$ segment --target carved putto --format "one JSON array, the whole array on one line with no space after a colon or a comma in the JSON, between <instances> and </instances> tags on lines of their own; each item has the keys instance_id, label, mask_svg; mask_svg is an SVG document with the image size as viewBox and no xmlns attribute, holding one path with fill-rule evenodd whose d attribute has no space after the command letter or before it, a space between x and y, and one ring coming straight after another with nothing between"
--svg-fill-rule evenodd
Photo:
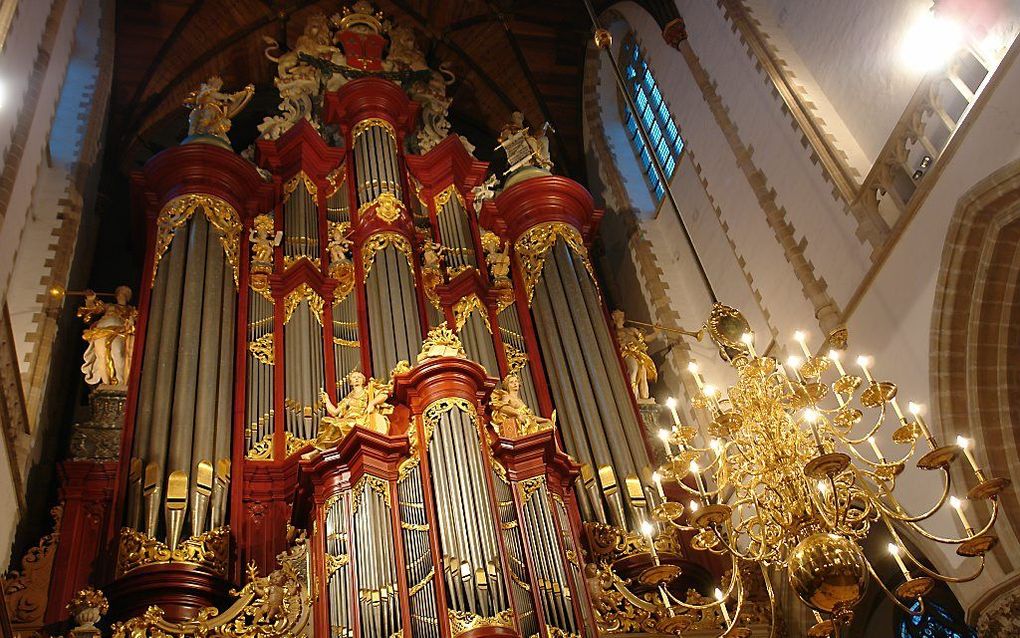
<instances>
[{"instance_id":1,"label":"carved putto","mask_svg":"<svg viewBox=\"0 0 1020 638\"><path fill-rule=\"evenodd\" d=\"M84 304L77 309L77 316L90 326L83 331L82 337L89 344L84 354L81 370L88 384L123 388L127 385L134 345L137 311L135 307L128 305L132 292L128 286L120 286L114 291L115 303L107 303L98 299L96 293L90 290L86 291Z\"/></svg>"},{"instance_id":2,"label":"carved putto","mask_svg":"<svg viewBox=\"0 0 1020 638\"><path fill-rule=\"evenodd\" d=\"M497 180L497 175L492 175L481 184L472 189L472 204L477 214L481 212L481 209L485 201L492 199L495 195L495 188Z\"/></svg>"},{"instance_id":3,"label":"carved putto","mask_svg":"<svg viewBox=\"0 0 1020 638\"><path fill-rule=\"evenodd\" d=\"M222 92L223 80L218 76L212 76L197 89L188 94L183 105L190 109L189 122L188 141L205 136L216 138L229 145L227 134L231 127L231 119L245 107L254 95L254 84L249 84L239 91L232 93Z\"/></svg>"},{"instance_id":4,"label":"carved putto","mask_svg":"<svg viewBox=\"0 0 1020 638\"><path fill-rule=\"evenodd\" d=\"M328 414L321 419L319 433L315 442L316 446L322 448L333 446L355 427L362 427L380 434L389 434L389 417L394 407L386 402L392 390L392 386L372 378L368 379L359 371L353 371L346 377L351 387L350 392L335 405L325 391L321 392L320 398Z\"/></svg>"},{"instance_id":5,"label":"carved putto","mask_svg":"<svg viewBox=\"0 0 1020 638\"><path fill-rule=\"evenodd\" d=\"M490 268L490 272L496 285L505 285L509 283L510 267L511 262L508 248L505 244L498 236L491 232L485 232L481 238L482 245L485 252L486 262Z\"/></svg>"},{"instance_id":6,"label":"carved putto","mask_svg":"<svg viewBox=\"0 0 1020 638\"><path fill-rule=\"evenodd\" d=\"M545 133L547 129L551 130L550 123L546 123L536 132L529 128L524 121L524 115L519 111L514 111L511 115L510 121L502 128L498 141L506 153L510 167L506 172L506 175L526 166L536 167L548 171L553 167L550 156L549 145L549 140Z\"/></svg>"},{"instance_id":7,"label":"carved putto","mask_svg":"<svg viewBox=\"0 0 1020 638\"><path fill-rule=\"evenodd\" d=\"M350 252L353 241L349 238L350 228L350 222L341 222L337 223L330 223L328 231L328 248L331 274L344 265L350 265Z\"/></svg>"},{"instance_id":8,"label":"carved putto","mask_svg":"<svg viewBox=\"0 0 1020 638\"><path fill-rule=\"evenodd\" d=\"M444 324L430 330L422 345L422 349L417 358L418 363L429 359L439 357L449 357L468 358L460 340L455 333Z\"/></svg>"},{"instance_id":9,"label":"carved putto","mask_svg":"<svg viewBox=\"0 0 1020 638\"><path fill-rule=\"evenodd\" d=\"M273 263L273 248L281 244L283 236L283 231L275 231L274 220L268 215L262 214L255 217L248 238L251 243L252 285L255 290L266 290L268 286L268 275L272 273Z\"/></svg>"},{"instance_id":10,"label":"carved putto","mask_svg":"<svg viewBox=\"0 0 1020 638\"><path fill-rule=\"evenodd\" d=\"M629 377L629 381L636 399L640 402L651 402L649 390L649 382L654 382L658 376L655 364L649 355L647 341L655 337L659 332L655 329L645 331L636 327L626 325L626 316L622 310L613 310L612 318L621 357L626 365Z\"/></svg>"},{"instance_id":11,"label":"carved putto","mask_svg":"<svg viewBox=\"0 0 1020 638\"><path fill-rule=\"evenodd\" d=\"M510 438L530 435L538 432L555 428L556 416L555 410L549 419L535 415L520 396L521 380L516 374L510 374L503 379L501 389L494 390L490 398L491 420L493 425L501 437Z\"/></svg>"}]
</instances>

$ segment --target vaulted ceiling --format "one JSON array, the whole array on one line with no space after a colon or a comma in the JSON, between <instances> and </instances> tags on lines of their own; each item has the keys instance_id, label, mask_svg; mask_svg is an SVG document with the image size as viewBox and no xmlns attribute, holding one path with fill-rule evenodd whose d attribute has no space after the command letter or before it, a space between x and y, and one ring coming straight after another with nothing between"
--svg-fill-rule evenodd
<instances>
[{"instance_id":1,"label":"vaulted ceiling","mask_svg":"<svg viewBox=\"0 0 1020 638\"><path fill-rule=\"evenodd\" d=\"M253 82L256 86L256 98L244 114L236 118L231 137L237 148L247 145L255 136L255 124L276 108L277 100L272 84L276 66L264 57L264 35L291 44L302 31L307 18L314 13L332 14L348 3L341 0L136 0L118 3L116 52L109 145L121 170L133 168L158 151L179 141L186 133L186 111L180 106L186 94L213 73L223 77L228 90ZM413 27L431 65L445 64L457 77L449 92L454 99L450 115L455 129L477 143L479 156L485 157L497 132L512 110L521 110L531 124L552 123L551 151L562 173L582 178L581 89L584 53L592 29L581 0L376 0L375 5L393 21ZM671 0L647 0L642 3L664 24L675 10ZM597 12L612 2L595 0Z\"/></svg>"}]
</instances>

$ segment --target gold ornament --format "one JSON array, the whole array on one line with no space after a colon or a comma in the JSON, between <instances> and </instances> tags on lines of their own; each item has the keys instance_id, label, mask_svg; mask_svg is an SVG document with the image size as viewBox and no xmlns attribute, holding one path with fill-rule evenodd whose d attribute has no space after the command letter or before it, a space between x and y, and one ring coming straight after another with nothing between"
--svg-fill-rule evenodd
<instances>
[{"instance_id":1,"label":"gold ornament","mask_svg":"<svg viewBox=\"0 0 1020 638\"><path fill-rule=\"evenodd\" d=\"M313 313L320 325L322 325L323 317L324 301L311 287L303 282L284 297L284 325L288 323L297 307L302 301L307 301L310 309Z\"/></svg>"},{"instance_id":2,"label":"gold ornament","mask_svg":"<svg viewBox=\"0 0 1020 638\"><path fill-rule=\"evenodd\" d=\"M478 311L484 322L484 323L490 334L493 332L489 321L488 310L479 297L475 294L470 294L458 300L453 306L456 329L459 332L473 312Z\"/></svg>"},{"instance_id":3,"label":"gold ornament","mask_svg":"<svg viewBox=\"0 0 1020 638\"><path fill-rule=\"evenodd\" d=\"M153 564L182 563L204 567L218 575L226 577L229 553L229 542L230 536L228 527L219 527L197 536L193 536L179 543L172 551L165 543L149 537L142 532L129 528L121 528L120 539L116 570L117 578L138 568Z\"/></svg>"},{"instance_id":4,"label":"gold ornament","mask_svg":"<svg viewBox=\"0 0 1020 638\"><path fill-rule=\"evenodd\" d=\"M411 245L407 238L398 233L390 231L383 231L374 234L367 239L362 246L361 253L365 276L367 278L373 266L376 254L380 251L390 246L397 248L405 256L409 268L413 273L413 258Z\"/></svg>"},{"instance_id":5,"label":"gold ornament","mask_svg":"<svg viewBox=\"0 0 1020 638\"><path fill-rule=\"evenodd\" d=\"M288 201L290 197L297 188L298 184L303 183L308 193L313 201L317 200L317 187L310 177L303 171L299 171L297 174L285 183L283 188L284 194L284 202Z\"/></svg>"},{"instance_id":6,"label":"gold ornament","mask_svg":"<svg viewBox=\"0 0 1020 638\"><path fill-rule=\"evenodd\" d=\"M199 194L190 194L175 198L164 206L157 217L156 234L152 280L150 286L155 284L155 279L160 262L175 235L176 231L188 222L196 210L200 208L219 235L218 239L224 250L227 261L233 271L235 286L238 282L238 256L241 225L238 214L232 206L223 200L209 195Z\"/></svg>"},{"instance_id":7,"label":"gold ornament","mask_svg":"<svg viewBox=\"0 0 1020 638\"><path fill-rule=\"evenodd\" d=\"M247 344L250 352L257 360L266 365L274 365L274 346L273 333L268 333Z\"/></svg>"},{"instance_id":8,"label":"gold ornament","mask_svg":"<svg viewBox=\"0 0 1020 638\"><path fill-rule=\"evenodd\" d=\"M869 578L868 565L860 546L854 542L841 536L825 533L814 533L795 546L790 555L788 573L791 586L801 599L814 609L828 613L848 610L858 603L864 595Z\"/></svg>"},{"instance_id":9,"label":"gold ornament","mask_svg":"<svg viewBox=\"0 0 1020 638\"><path fill-rule=\"evenodd\" d=\"M468 358L459 337L443 323L429 331L416 360L420 362L437 357L447 357Z\"/></svg>"},{"instance_id":10,"label":"gold ornament","mask_svg":"<svg viewBox=\"0 0 1020 638\"><path fill-rule=\"evenodd\" d=\"M562 239L581 261L594 282L595 277L583 239L576 228L563 222L548 222L531 228L519 237L514 245L515 251L520 259L525 288L530 303L533 297L534 289L541 277L546 259L558 240Z\"/></svg>"},{"instance_id":11,"label":"gold ornament","mask_svg":"<svg viewBox=\"0 0 1020 638\"><path fill-rule=\"evenodd\" d=\"M453 638L474 630L486 627L498 627L513 628L513 612L511 608L487 617L466 611L449 610L449 619Z\"/></svg>"}]
</instances>

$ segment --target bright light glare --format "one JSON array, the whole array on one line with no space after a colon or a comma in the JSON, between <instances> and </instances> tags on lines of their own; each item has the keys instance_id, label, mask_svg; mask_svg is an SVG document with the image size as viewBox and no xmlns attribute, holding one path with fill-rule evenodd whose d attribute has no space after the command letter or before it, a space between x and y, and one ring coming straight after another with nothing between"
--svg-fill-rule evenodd
<instances>
[{"instance_id":1,"label":"bright light glare","mask_svg":"<svg viewBox=\"0 0 1020 638\"><path fill-rule=\"evenodd\" d=\"M803 415L804 419L810 423L813 423L817 421L820 415L816 410L809 408L804 410Z\"/></svg>"},{"instance_id":2,"label":"bright light glare","mask_svg":"<svg viewBox=\"0 0 1020 638\"><path fill-rule=\"evenodd\" d=\"M799 330L794 333L793 337L795 341L800 342L804 342L806 339L806 334L802 331Z\"/></svg>"},{"instance_id":3,"label":"bright light glare","mask_svg":"<svg viewBox=\"0 0 1020 638\"><path fill-rule=\"evenodd\" d=\"M718 588L716 588L714 592L715 597L718 601L722 601L723 599L723 595L722 591Z\"/></svg>"},{"instance_id":4,"label":"bright light glare","mask_svg":"<svg viewBox=\"0 0 1020 638\"><path fill-rule=\"evenodd\" d=\"M898 555L900 550L898 546L897 545L893 543L889 543L887 547L888 548L888 552L892 555Z\"/></svg>"},{"instance_id":5,"label":"bright light glare","mask_svg":"<svg viewBox=\"0 0 1020 638\"><path fill-rule=\"evenodd\" d=\"M716 387L712 385L705 385L703 391L706 396L711 397L715 395L717 391Z\"/></svg>"},{"instance_id":6,"label":"bright light glare","mask_svg":"<svg viewBox=\"0 0 1020 638\"><path fill-rule=\"evenodd\" d=\"M668 397L666 401L666 405L668 409L672 410L676 408L677 406L677 400L673 397Z\"/></svg>"},{"instance_id":7,"label":"bright light glare","mask_svg":"<svg viewBox=\"0 0 1020 638\"><path fill-rule=\"evenodd\" d=\"M800 356L792 355L787 358L787 365L796 370L800 368L803 362L803 360Z\"/></svg>"},{"instance_id":8,"label":"bright light glare","mask_svg":"<svg viewBox=\"0 0 1020 638\"><path fill-rule=\"evenodd\" d=\"M961 436L957 436L956 440L956 444L962 449L966 450L970 445L970 441L968 438Z\"/></svg>"},{"instance_id":9,"label":"bright light glare","mask_svg":"<svg viewBox=\"0 0 1020 638\"><path fill-rule=\"evenodd\" d=\"M862 355L856 358L856 364L862 368L868 368L871 364L871 357L866 355Z\"/></svg>"},{"instance_id":10,"label":"bright light glare","mask_svg":"<svg viewBox=\"0 0 1020 638\"><path fill-rule=\"evenodd\" d=\"M929 72L944 66L963 44L963 31L959 24L952 20L934 15L931 11L925 11L915 23L907 29L901 42L900 52L903 63L911 68L924 72Z\"/></svg>"},{"instance_id":11,"label":"bright light glare","mask_svg":"<svg viewBox=\"0 0 1020 638\"><path fill-rule=\"evenodd\" d=\"M837 361L840 360L840 353L836 350L833 349L828 352L828 358L833 361Z\"/></svg>"},{"instance_id":12,"label":"bright light glare","mask_svg":"<svg viewBox=\"0 0 1020 638\"><path fill-rule=\"evenodd\" d=\"M642 534L649 538L653 536L654 528L650 522L646 521L641 521L641 530Z\"/></svg>"},{"instance_id":13,"label":"bright light glare","mask_svg":"<svg viewBox=\"0 0 1020 638\"><path fill-rule=\"evenodd\" d=\"M753 341L753 333L743 333L740 339L743 344L748 345L752 345Z\"/></svg>"},{"instance_id":14,"label":"bright light glare","mask_svg":"<svg viewBox=\"0 0 1020 638\"><path fill-rule=\"evenodd\" d=\"M652 475L652 479L655 484L661 484L661 474L658 472L653 472Z\"/></svg>"},{"instance_id":15,"label":"bright light glare","mask_svg":"<svg viewBox=\"0 0 1020 638\"><path fill-rule=\"evenodd\" d=\"M953 508L959 509L962 504L961 500L955 496L951 496L949 500L950 504Z\"/></svg>"},{"instance_id":16,"label":"bright light glare","mask_svg":"<svg viewBox=\"0 0 1020 638\"><path fill-rule=\"evenodd\" d=\"M921 412L922 408L919 404L912 402L908 402L908 411L913 415L917 416Z\"/></svg>"},{"instance_id":17,"label":"bright light glare","mask_svg":"<svg viewBox=\"0 0 1020 638\"><path fill-rule=\"evenodd\" d=\"M670 431L665 429L660 429L658 432L658 437L664 442L668 441L670 437Z\"/></svg>"},{"instance_id":18,"label":"bright light glare","mask_svg":"<svg viewBox=\"0 0 1020 638\"><path fill-rule=\"evenodd\" d=\"M688 371L692 374L697 374L700 368L698 362L691 361L687 367Z\"/></svg>"},{"instance_id":19,"label":"bright light glare","mask_svg":"<svg viewBox=\"0 0 1020 638\"><path fill-rule=\"evenodd\" d=\"M697 501L692 500L689 504L689 509L691 512L695 512L698 510L700 506Z\"/></svg>"}]
</instances>

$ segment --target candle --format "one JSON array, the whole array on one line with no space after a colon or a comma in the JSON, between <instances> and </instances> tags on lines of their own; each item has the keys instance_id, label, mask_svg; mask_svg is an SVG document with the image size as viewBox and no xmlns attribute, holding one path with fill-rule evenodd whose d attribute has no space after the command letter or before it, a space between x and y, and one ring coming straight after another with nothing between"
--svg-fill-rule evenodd
<instances>
[{"instance_id":1,"label":"candle","mask_svg":"<svg viewBox=\"0 0 1020 638\"><path fill-rule=\"evenodd\" d=\"M679 427L681 423L676 407L677 407L677 400L673 397L668 397L666 401L666 407L670 410L674 426ZM700 383L699 386L700 389Z\"/></svg>"},{"instance_id":2,"label":"candle","mask_svg":"<svg viewBox=\"0 0 1020 638\"><path fill-rule=\"evenodd\" d=\"M806 344L806 334L802 331L797 330L794 334L794 338L799 344L803 353L804 353L805 358L810 359L812 355L809 349Z\"/></svg>"},{"instance_id":3,"label":"candle","mask_svg":"<svg viewBox=\"0 0 1020 638\"><path fill-rule=\"evenodd\" d=\"M656 471L652 473L652 479L655 486L661 502L665 502L666 499L662 485L662 478L660 473Z\"/></svg>"},{"instance_id":4,"label":"candle","mask_svg":"<svg viewBox=\"0 0 1020 638\"><path fill-rule=\"evenodd\" d=\"M857 358L857 362L858 366L862 368L866 378L870 383L874 383L874 380L870 372L869 367L871 364L871 357L864 355L862 355Z\"/></svg>"},{"instance_id":5,"label":"candle","mask_svg":"<svg viewBox=\"0 0 1020 638\"><path fill-rule=\"evenodd\" d=\"M717 388L712 385L707 385L703 387L703 392L709 403L711 409L718 411L719 407L715 396L717 392Z\"/></svg>"},{"instance_id":6,"label":"candle","mask_svg":"<svg viewBox=\"0 0 1020 638\"><path fill-rule=\"evenodd\" d=\"M724 600L723 594L719 588L715 588L715 596L720 605L720 610L726 625L729 626L731 621Z\"/></svg>"},{"instance_id":7,"label":"candle","mask_svg":"<svg viewBox=\"0 0 1020 638\"><path fill-rule=\"evenodd\" d=\"M950 496L950 504L956 511L969 536L973 534L973 528L970 524L969 521L963 511L962 506L962 501L955 496Z\"/></svg>"},{"instance_id":8,"label":"candle","mask_svg":"<svg viewBox=\"0 0 1020 638\"><path fill-rule=\"evenodd\" d=\"M869 436L867 440L872 448L879 462L884 463L886 462L886 460L878 446L874 436Z\"/></svg>"},{"instance_id":9,"label":"candle","mask_svg":"<svg viewBox=\"0 0 1020 638\"><path fill-rule=\"evenodd\" d=\"M975 474L979 480L984 481L983 474L977 464L972 451L972 441L962 436L958 436L956 442L959 447L963 450L965 455Z\"/></svg>"},{"instance_id":10,"label":"candle","mask_svg":"<svg viewBox=\"0 0 1020 638\"><path fill-rule=\"evenodd\" d=\"M823 622L823 619L821 615L818 611L814 610L812 610L815 619L817 623L819 623Z\"/></svg>"},{"instance_id":11,"label":"candle","mask_svg":"<svg viewBox=\"0 0 1020 638\"><path fill-rule=\"evenodd\" d=\"M699 371L699 367L697 363L692 360L688 365L688 370L692 375L700 391L703 387L703 383Z\"/></svg>"},{"instance_id":12,"label":"candle","mask_svg":"<svg viewBox=\"0 0 1020 638\"><path fill-rule=\"evenodd\" d=\"M908 411L915 417L915 421L931 447L934 450L937 446L922 416L923 408L921 405L913 402L908 402Z\"/></svg>"},{"instance_id":13,"label":"candle","mask_svg":"<svg viewBox=\"0 0 1020 638\"><path fill-rule=\"evenodd\" d=\"M845 370L842 365L840 361L840 353L836 350L830 350L828 353L828 357L834 364L841 377L846 375Z\"/></svg>"},{"instance_id":14,"label":"candle","mask_svg":"<svg viewBox=\"0 0 1020 638\"><path fill-rule=\"evenodd\" d=\"M695 500L691 500L688 508L691 513L693 513L697 511L700 507L699 503Z\"/></svg>"},{"instance_id":15,"label":"candle","mask_svg":"<svg viewBox=\"0 0 1020 638\"><path fill-rule=\"evenodd\" d=\"M696 460L691 460L689 468L691 473L694 475L697 488L702 499L706 500L706 490L700 472L700 467Z\"/></svg>"},{"instance_id":16,"label":"candle","mask_svg":"<svg viewBox=\"0 0 1020 638\"><path fill-rule=\"evenodd\" d=\"M907 422L894 396L890 401L895 413L902 424L906 424Z\"/></svg>"},{"instance_id":17,"label":"candle","mask_svg":"<svg viewBox=\"0 0 1020 638\"><path fill-rule=\"evenodd\" d=\"M740 339L743 344L747 347L749 352L752 357L756 357L757 355L753 345L753 333L748 332L743 334Z\"/></svg>"},{"instance_id":18,"label":"candle","mask_svg":"<svg viewBox=\"0 0 1020 638\"><path fill-rule=\"evenodd\" d=\"M911 580L911 576L900 555L900 548L894 543L888 543L888 551L893 557L906 580Z\"/></svg>"},{"instance_id":19,"label":"candle","mask_svg":"<svg viewBox=\"0 0 1020 638\"><path fill-rule=\"evenodd\" d=\"M821 438L817 426L817 421L819 417L819 413L815 410L810 408L804 410L803 415L804 419L809 423L817 446L820 452L824 454Z\"/></svg>"},{"instance_id":20,"label":"candle","mask_svg":"<svg viewBox=\"0 0 1020 638\"><path fill-rule=\"evenodd\" d=\"M800 356L792 355L787 358L787 366L789 366L793 372L793 378L797 379L798 381L802 381L799 371L800 368L803 363L803 359Z\"/></svg>"},{"instance_id":21,"label":"candle","mask_svg":"<svg viewBox=\"0 0 1020 638\"><path fill-rule=\"evenodd\" d=\"M658 557L654 539L654 527L649 521L642 521L640 525L642 534L647 538L649 542L650 552L654 563L658 566Z\"/></svg>"},{"instance_id":22,"label":"candle","mask_svg":"<svg viewBox=\"0 0 1020 638\"><path fill-rule=\"evenodd\" d=\"M663 428L658 431L658 437L662 442L664 446L667 458L672 458L672 453L669 441L671 434L669 430Z\"/></svg>"}]
</instances>

